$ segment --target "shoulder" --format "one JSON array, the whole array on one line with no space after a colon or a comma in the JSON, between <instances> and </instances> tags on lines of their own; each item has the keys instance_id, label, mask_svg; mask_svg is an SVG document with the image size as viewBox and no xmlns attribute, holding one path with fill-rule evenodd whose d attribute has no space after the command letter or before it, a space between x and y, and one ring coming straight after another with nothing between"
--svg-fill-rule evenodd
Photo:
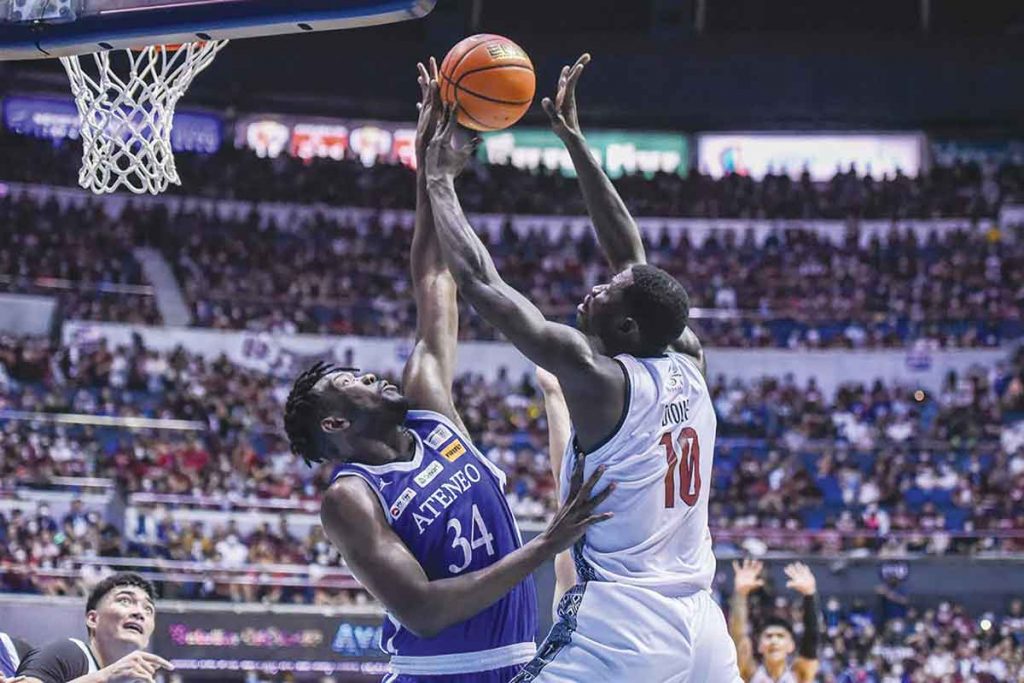
<instances>
[{"instance_id":1,"label":"shoulder","mask_svg":"<svg viewBox=\"0 0 1024 683\"><path fill-rule=\"evenodd\" d=\"M388 524L378 492L373 490L370 483L361 476L338 476L322 497L320 517L324 528L333 541L342 542L351 537L361 535L382 525Z\"/></svg>"},{"instance_id":2,"label":"shoulder","mask_svg":"<svg viewBox=\"0 0 1024 683\"><path fill-rule=\"evenodd\" d=\"M71 680L90 672L90 662L84 650L70 639L63 639L49 644L39 649L31 651L23 660L17 674L36 678L46 683L61 683L66 680Z\"/></svg>"}]
</instances>

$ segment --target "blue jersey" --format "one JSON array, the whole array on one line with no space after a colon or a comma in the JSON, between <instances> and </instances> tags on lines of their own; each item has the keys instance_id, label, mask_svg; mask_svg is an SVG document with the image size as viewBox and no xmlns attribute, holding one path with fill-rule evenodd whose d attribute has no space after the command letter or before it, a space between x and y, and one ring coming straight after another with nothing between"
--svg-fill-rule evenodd
<instances>
[{"instance_id":1,"label":"blue jersey","mask_svg":"<svg viewBox=\"0 0 1024 683\"><path fill-rule=\"evenodd\" d=\"M448 578L485 568L522 546L519 531L504 494L505 474L486 459L449 419L435 412L410 410L404 425L416 436L415 454L411 460L378 466L346 463L336 468L333 478L353 475L364 480L377 495L392 528L419 561L430 581ZM389 614L383 626L381 648L392 656L392 670L396 672L449 674L489 670L529 661L535 650L533 641L537 626L536 599L533 578L529 577L492 605L466 621L453 625L431 638L416 637Z\"/></svg>"}]
</instances>

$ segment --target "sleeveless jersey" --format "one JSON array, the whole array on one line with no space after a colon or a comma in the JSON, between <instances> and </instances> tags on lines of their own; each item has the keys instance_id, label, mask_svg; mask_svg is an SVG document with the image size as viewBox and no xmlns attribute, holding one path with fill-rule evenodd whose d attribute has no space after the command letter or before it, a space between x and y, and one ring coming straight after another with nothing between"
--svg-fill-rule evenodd
<instances>
[{"instance_id":1,"label":"sleeveless jersey","mask_svg":"<svg viewBox=\"0 0 1024 683\"><path fill-rule=\"evenodd\" d=\"M708 523L708 505L717 422L708 387L696 364L683 354L671 352L657 358L636 358L626 354L616 357L628 379L627 404L613 434L585 457L585 476L589 476L599 464L608 467L599 487L615 481L618 489L600 506L599 512L614 511L615 517L589 528L583 540L573 550L580 579L625 583L650 589L672 598L710 589L716 566ZM561 474L562 499L566 498L576 455L574 435L567 449Z\"/></svg>"},{"instance_id":2,"label":"sleeveless jersey","mask_svg":"<svg viewBox=\"0 0 1024 683\"><path fill-rule=\"evenodd\" d=\"M379 466L345 463L336 468L333 478L353 475L364 480L377 495L393 530L418 560L430 580L449 578L485 568L522 546L518 527L504 494L505 474L482 455L448 418L430 411L410 410L404 425L416 436L415 456L409 461ZM529 577L491 606L466 621L449 627L433 638L419 638L388 614L381 635L381 648L392 656L392 671L412 673L446 673L484 671L529 661L535 652L534 638L537 628L536 596L533 578Z\"/></svg>"},{"instance_id":3,"label":"sleeveless jersey","mask_svg":"<svg viewBox=\"0 0 1024 683\"><path fill-rule=\"evenodd\" d=\"M797 680L791 668L787 668L779 679L772 679L771 677L763 666L759 666L748 683L797 683Z\"/></svg>"}]
</instances>

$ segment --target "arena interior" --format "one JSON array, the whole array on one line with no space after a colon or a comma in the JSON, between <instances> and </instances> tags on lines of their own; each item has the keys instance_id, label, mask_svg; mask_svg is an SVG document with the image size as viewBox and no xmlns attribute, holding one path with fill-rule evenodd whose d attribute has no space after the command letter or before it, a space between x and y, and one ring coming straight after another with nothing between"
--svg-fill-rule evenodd
<instances>
[{"instance_id":1,"label":"arena interior","mask_svg":"<svg viewBox=\"0 0 1024 683\"><path fill-rule=\"evenodd\" d=\"M571 324L583 294L612 275L601 256L571 164L539 103L554 92L561 66L592 54L577 94L582 132L641 229L650 261L680 279L691 296L691 328L704 344L718 428L708 515L718 567L712 592L728 617L735 602L734 560L763 561L765 585L749 593L749 622L783 617L798 641L805 623L801 595L786 587L785 566L803 561L816 577L821 625L816 680L832 683L1024 682L1024 87L1024 7L1014 2L945 0L561 0L440 0L426 17L390 25L235 40L197 77L177 107L171 141L180 182L159 195L95 194L79 186L82 123L63 68L53 59L0 61L0 628L39 647L56 638L84 638L83 605L92 587L114 572L137 572L155 584L158 612L150 650L176 665L156 681L376 681L387 675L387 656L378 647L383 609L352 575L319 524L320 498L331 478L330 467L309 467L290 451L281 417L293 380L316 359L381 371L397 385L417 321L408 272L415 203L416 64L474 33L504 34L523 47L536 67L537 99L518 125L486 134L457 185L463 207L505 279L551 318ZM475 443L507 476L506 497L526 539L541 533L558 506L550 463L545 403L530 363L463 302L454 401ZM540 643L550 626L554 575L550 562L536 573Z\"/></svg>"}]
</instances>

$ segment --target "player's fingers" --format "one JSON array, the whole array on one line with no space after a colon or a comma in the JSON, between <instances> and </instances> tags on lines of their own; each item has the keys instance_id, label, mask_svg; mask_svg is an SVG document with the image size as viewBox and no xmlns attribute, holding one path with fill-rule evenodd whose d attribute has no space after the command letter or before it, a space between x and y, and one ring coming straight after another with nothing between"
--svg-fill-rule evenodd
<instances>
[{"instance_id":1,"label":"player's fingers","mask_svg":"<svg viewBox=\"0 0 1024 683\"><path fill-rule=\"evenodd\" d=\"M602 491L588 499L586 507L589 510L593 510L606 500L614 491L616 488L616 482L612 482L607 486Z\"/></svg>"},{"instance_id":2,"label":"player's fingers","mask_svg":"<svg viewBox=\"0 0 1024 683\"><path fill-rule=\"evenodd\" d=\"M567 93L574 93L576 85L583 71L584 67L583 65L576 65L572 70L566 82L566 89Z\"/></svg>"},{"instance_id":3,"label":"player's fingers","mask_svg":"<svg viewBox=\"0 0 1024 683\"><path fill-rule=\"evenodd\" d=\"M588 526L602 522L610 519L614 517L614 512L607 512L599 514L590 516L584 520L583 525Z\"/></svg>"},{"instance_id":4,"label":"player's fingers","mask_svg":"<svg viewBox=\"0 0 1024 683\"><path fill-rule=\"evenodd\" d=\"M733 569L734 573L738 573L741 571L741 567L737 561L733 560L731 564Z\"/></svg>"},{"instance_id":5,"label":"player's fingers","mask_svg":"<svg viewBox=\"0 0 1024 683\"><path fill-rule=\"evenodd\" d=\"M583 485L584 465L585 458L579 455L575 459L570 485L569 500L578 493Z\"/></svg>"},{"instance_id":6,"label":"player's fingers","mask_svg":"<svg viewBox=\"0 0 1024 683\"><path fill-rule=\"evenodd\" d=\"M430 77L435 81L439 79L439 74L437 62L435 57L432 55L429 59L429 69Z\"/></svg>"},{"instance_id":7,"label":"player's fingers","mask_svg":"<svg viewBox=\"0 0 1024 683\"><path fill-rule=\"evenodd\" d=\"M579 492L579 497L585 500L589 500L591 496L591 493L598 483L606 470L605 464L597 467L583 485Z\"/></svg>"},{"instance_id":8,"label":"player's fingers","mask_svg":"<svg viewBox=\"0 0 1024 683\"><path fill-rule=\"evenodd\" d=\"M174 665L169 661L155 654L147 652L142 653L144 660L158 667L169 670L174 670Z\"/></svg>"},{"instance_id":9,"label":"player's fingers","mask_svg":"<svg viewBox=\"0 0 1024 683\"><path fill-rule=\"evenodd\" d=\"M555 104L551 99L546 97L542 101L542 108L548 116L552 123L556 125L564 125L564 119L559 113Z\"/></svg>"}]
</instances>

